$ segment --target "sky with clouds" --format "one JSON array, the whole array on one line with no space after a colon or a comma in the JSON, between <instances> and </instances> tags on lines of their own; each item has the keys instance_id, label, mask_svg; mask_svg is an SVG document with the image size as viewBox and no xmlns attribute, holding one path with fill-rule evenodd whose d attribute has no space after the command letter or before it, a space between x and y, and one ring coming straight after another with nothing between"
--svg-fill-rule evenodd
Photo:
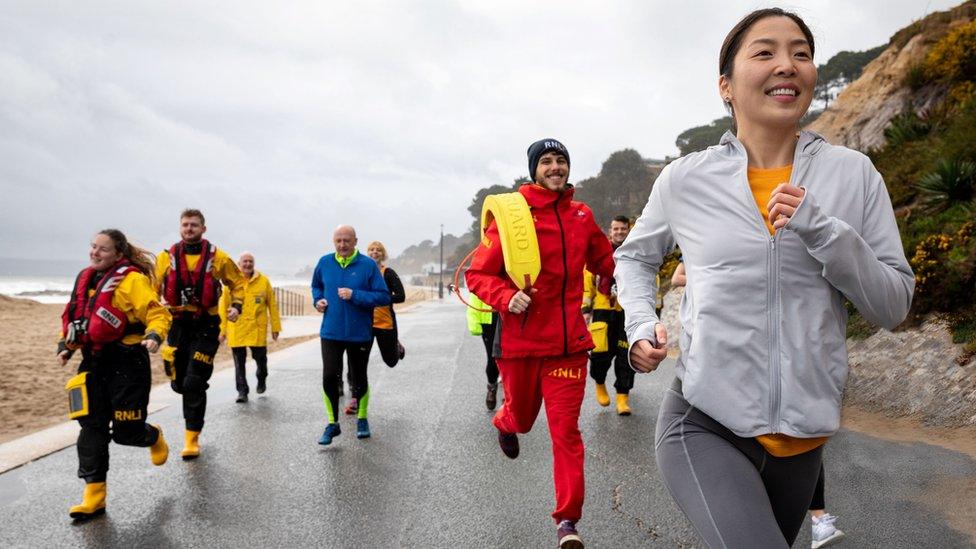
<instances>
[{"instance_id":1,"label":"sky with clouds","mask_svg":"<svg viewBox=\"0 0 976 549\"><path fill-rule=\"evenodd\" d=\"M572 157L571 182L594 176L611 152L630 147L653 159L676 154L675 137L682 131L724 115L716 88L718 51L726 33L742 15L765 4L749 1L514 1L100 2L2 1L0 27L0 257L85 259L90 236L100 228L117 227L148 248L159 251L177 239L178 212L189 205L205 211L210 238L231 253L253 250L262 269L289 273L330 250L331 230L341 222L356 225L361 241L382 240L393 254L424 239L436 239L440 228L459 235L471 224L467 208L476 190L526 174L525 148L536 139L556 136L568 146ZM820 64L840 50L862 50L885 43L894 32L927 14L958 4L952 0L825 0L781 5L796 10L814 30Z\"/></svg>"}]
</instances>

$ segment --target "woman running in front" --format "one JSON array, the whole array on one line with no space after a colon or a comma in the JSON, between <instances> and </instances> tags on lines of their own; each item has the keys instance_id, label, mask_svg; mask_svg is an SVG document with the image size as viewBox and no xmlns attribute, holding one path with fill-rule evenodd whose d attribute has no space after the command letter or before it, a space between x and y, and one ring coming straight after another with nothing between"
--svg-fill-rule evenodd
<instances>
[{"instance_id":1,"label":"woman running in front","mask_svg":"<svg viewBox=\"0 0 976 549\"><path fill-rule=\"evenodd\" d=\"M616 251L619 300L626 312L631 365L640 372L653 371L666 356L667 332L654 312L655 277L665 255L677 245L683 254L688 286L680 308L683 331L675 379L660 408L655 444L658 466L670 493L708 547L761 548L791 546L801 527L818 481L824 444L839 428L841 397L847 374L845 298L873 323L891 329L907 317L915 282L905 256L886 186L866 155L826 143L822 136L797 129L810 104L817 79L813 35L799 16L776 8L755 11L739 21L721 47L719 90L733 117L733 129L715 146L672 162L660 175L642 214L626 242Z\"/></svg>"},{"instance_id":2,"label":"woman running in front","mask_svg":"<svg viewBox=\"0 0 976 549\"><path fill-rule=\"evenodd\" d=\"M78 474L86 483L82 502L70 508L69 515L76 519L88 519L105 513L107 492L106 483L109 466L109 443L150 448L150 461L157 466L166 463L168 448L160 428L146 423L151 381L149 352L155 353L166 337L172 321L170 313L159 301L153 285L154 256L128 242L124 234L114 228L100 231L93 239L89 253L90 266L80 272L63 315L62 337L58 345L57 357L63 367L77 349L82 351L82 358L77 375L68 382L70 418L77 419L81 427L77 443L79 463Z\"/></svg>"}]
</instances>

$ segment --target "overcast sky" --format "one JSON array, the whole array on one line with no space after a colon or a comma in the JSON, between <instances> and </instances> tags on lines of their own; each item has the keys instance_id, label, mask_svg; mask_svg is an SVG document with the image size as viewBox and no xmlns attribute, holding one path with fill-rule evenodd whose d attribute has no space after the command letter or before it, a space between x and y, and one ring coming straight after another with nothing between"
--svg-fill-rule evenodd
<instances>
[{"instance_id":1,"label":"overcast sky","mask_svg":"<svg viewBox=\"0 0 976 549\"><path fill-rule=\"evenodd\" d=\"M361 242L381 239L394 254L426 238L436 239L440 225L458 235L471 223L467 208L477 188L508 183L527 172L525 150L530 141L549 136L563 140L572 155L571 182L594 176L610 152L630 147L654 159L676 154L675 137L682 131L724 115L716 90L718 50L727 31L748 11L771 4L748 1L642 1L326 2L86 2L0 1L0 256L84 260L92 232L112 225L156 252L177 240L178 213L185 205L201 208L207 216L208 237L233 254L249 248L257 255L259 269L289 273L330 250L331 229L342 222L357 226ZM828 0L779 5L797 10L814 30L819 64L840 50L862 50L885 43L894 32L927 14L959 3L934 0Z\"/></svg>"}]
</instances>

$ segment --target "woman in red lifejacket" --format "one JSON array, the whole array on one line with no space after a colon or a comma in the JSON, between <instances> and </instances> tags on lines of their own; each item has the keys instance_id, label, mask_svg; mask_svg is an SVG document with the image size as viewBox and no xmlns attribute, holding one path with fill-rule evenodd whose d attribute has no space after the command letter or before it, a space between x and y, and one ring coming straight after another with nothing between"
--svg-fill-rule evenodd
<instances>
[{"instance_id":1,"label":"woman in red lifejacket","mask_svg":"<svg viewBox=\"0 0 976 549\"><path fill-rule=\"evenodd\" d=\"M82 358L77 375L68 382L70 418L77 419L81 427L77 444L79 460L78 476L87 482L82 503L71 508L69 514L74 519L87 519L104 513L110 441L129 446L149 447L153 465L162 465L168 458L168 448L160 428L146 423L151 378L149 353L157 351L171 326L171 315L159 302L151 279L154 269L152 255L128 242L124 234L114 228L100 231L93 239L89 255L91 265L79 272L69 301L62 316L63 328L57 354L60 365L65 365L76 350L81 350Z\"/></svg>"}]
</instances>

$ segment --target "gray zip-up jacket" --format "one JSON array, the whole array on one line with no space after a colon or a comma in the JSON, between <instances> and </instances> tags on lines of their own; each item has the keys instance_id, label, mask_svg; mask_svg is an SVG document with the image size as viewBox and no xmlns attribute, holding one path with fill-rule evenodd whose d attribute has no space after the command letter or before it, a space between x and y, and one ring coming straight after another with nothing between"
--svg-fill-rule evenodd
<instances>
[{"instance_id":1,"label":"gray zip-up jacket","mask_svg":"<svg viewBox=\"0 0 976 549\"><path fill-rule=\"evenodd\" d=\"M868 158L853 150L831 145L815 132L803 131L798 140L790 183L805 188L805 196L788 224L771 236L758 210L747 179L747 153L741 142L727 132L718 145L676 160L661 172L646 206L626 241L615 253L619 302L627 312L626 329L631 346L642 338L654 342L656 275L665 255L677 245L682 250L688 281L679 311L683 328L677 372L686 400L743 438L776 432L803 438L832 435L839 427L842 392L848 375L845 296L869 322L891 329L907 317L914 289L914 276L906 260L887 189Z\"/></svg>"}]
</instances>

